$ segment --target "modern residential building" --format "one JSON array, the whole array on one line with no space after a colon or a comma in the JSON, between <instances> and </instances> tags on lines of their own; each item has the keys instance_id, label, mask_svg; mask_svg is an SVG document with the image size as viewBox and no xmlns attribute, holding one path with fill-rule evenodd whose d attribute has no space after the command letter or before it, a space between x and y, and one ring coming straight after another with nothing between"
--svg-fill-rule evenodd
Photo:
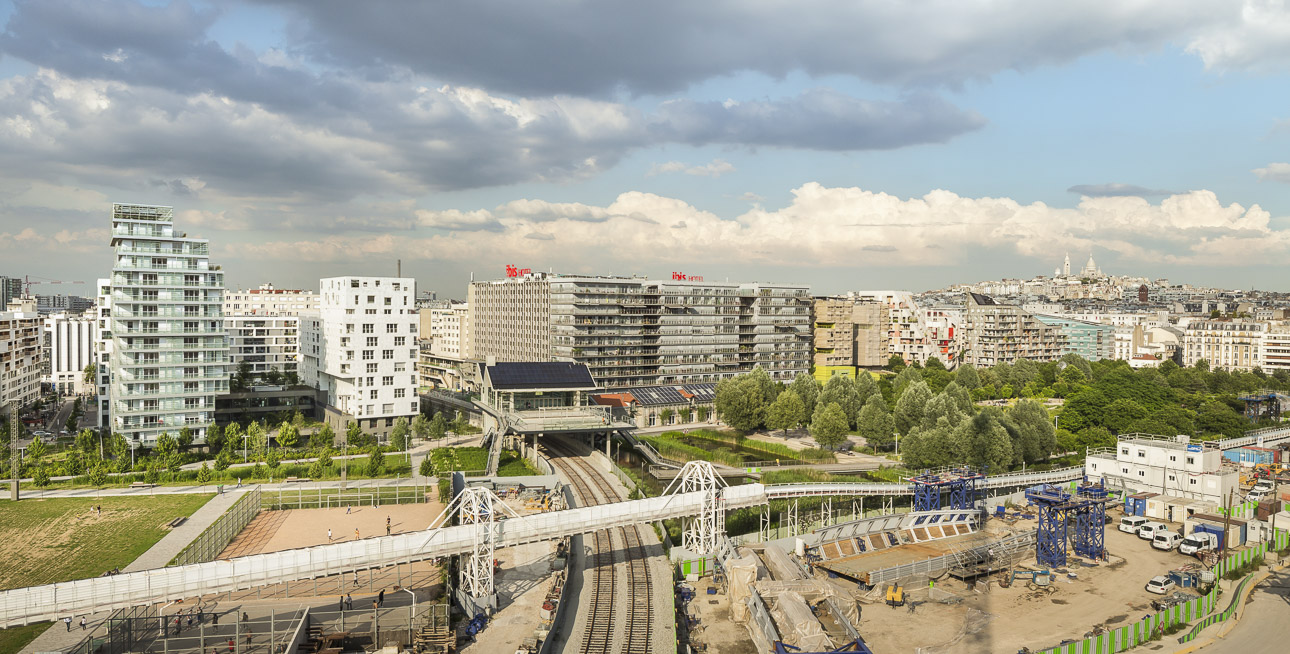
<instances>
[{"instance_id":1,"label":"modern residential building","mask_svg":"<svg viewBox=\"0 0 1290 654\"><path fill-rule=\"evenodd\" d=\"M5 311L10 302L23 297L23 281L21 278L0 276L0 311Z\"/></svg>"},{"instance_id":2,"label":"modern residential building","mask_svg":"<svg viewBox=\"0 0 1290 654\"><path fill-rule=\"evenodd\" d=\"M320 281L320 305L318 310L301 313L301 381L317 389L323 402L323 419L340 434L351 421L357 421L365 432L386 439L397 417L413 418L420 411L417 394L418 318L414 301L416 282L411 278L365 277L329 277Z\"/></svg>"},{"instance_id":3,"label":"modern residential building","mask_svg":"<svg viewBox=\"0 0 1290 654\"><path fill-rule=\"evenodd\" d=\"M1065 336L1059 327L1047 325L1018 306L998 304L990 296L970 292L966 299L965 324L964 362L980 367L988 367L1000 363L1012 363L1017 360L1050 361L1060 358L1066 349Z\"/></svg>"},{"instance_id":4,"label":"modern residential building","mask_svg":"<svg viewBox=\"0 0 1290 654\"><path fill-rule=\"evenodd\" d=\"M223 322L229 341L230 372L237 370L242 363L247 363L252 376L262 379L271 369L286 374L298 374L300 344L299 331L300 316L296 315L275 315L266 313L257 315L224 315Z\"/></svg>"},{"instance_id":5,"label":"modern residential building","mask_svg":"<svg viewBox=\"0 0 1290 654\"><path fill-rule=\"evenodd\" d=\"M1058 328L1065 335L1065 346L1062 354L1074 353L1089 361L1094 361L1113 358L1116 353L1116 327L1092 322L1051 315L1035 314L1034 318L1047 325Z\"/></svg>"},{"instance_id":6,"label":"modern residential building","mask_svg":"<svg viewBox=\"0 0 1290 654\"><path fill-rule=\"evenodd\" d=\"M437 302L437 306L424 307L420 309L421 335L423 340L429 340L432 353L451 359L462 360L469 358L470 330L470 315L467 303L449 300L445 302Z\"/></svg>"},{"instance_id":7,"label":"modern residential building","mask_svg":"<svg viewBox=\"0 0 1290 654\"><path fill-rule=\"evenodd\" d=\"M1211 368L1222 368L1230 370L1251 370L1260 365L1260 355L1263 350L1263 338L1268 329L1268 324L1254 321L1242 320L1218 319L1192 321L1184 328L1183 365L1192 366L1202 359L1206 360Z\"/></svg>"},{"instance_id":8,"label":"modern residential building","mask_svg":"<svg viewBox=\"0 0 1290 654\"><path fill-rule=\"evenodd\" d=\"M199 443L205 438L206 427L215 421L215 397L228 392L228 345L222 318L224 275L219 266L210 265L208 240L192 238L174 228L172 207L128 204L113 204L111 220L112 244L115 250L111 288L110 327L112 346L109 356L111 379L109 386L111 430L142 446L152 446L162 433L176 434L185 425Z\"/></svg>"},{"instance_id":9,"label":"modern residential building","mask_svg":"<svg viewBox=\"0 0 1290 654\"><path fill-rule=\"evenodd\" d=\"M962 319L961 311L956 308L936 307L920 307L909 291L849 291L845 297L856 301L875 302L886 307L888 316L886 341L888 345L888 357L893 354L899 356L908 364L917 363L924 366L933 356L948 368L957 367L959 354L962 348L960 327Z\"/></svg>"},{"instance_id":10,"label":"modern residential building","mask_svg":"<svg viewBox=\"0 0 1290 654\"><path fill-rule=\"evenodd\" d=\"M96 427L102 428L111 426L110 414L111 398L110 399L111 363L113 348L111 325L112 290L110 279L101 278L96 281L97 300L94 312L96 324L95 336L96 390L98 399L96 412L97 416Z\"/></svg>"},{"instance_id":11,"label":"modern residential building","mask_svg":"<svg viewBox=\"0 0 1290 654\"><path fill-rule=\"evenodd\" d=\"M86 381L84 371L94 360L94 345L96 340L97 322L94 314L76 314L58 313L46 315L43 319L44 349L44 373L42 381L50 385L60 394L66 396L96 394L96 385L93 379Z\"/></svg>"},{"instance_id":12,"label":"modern residential building","mask_svg":"<svg viewBox=\"0 0 1290 654\"><path fill-rule=\"evenodd\" d=\"M40 396L43 356L41 342L42 323L35 311L25 310L21 311L0 311L0 408L12 405L19 410L35 402Z\"/></svg>"},{"instance_id":13,"label":"modern residential building","mask_svg":"<svg viewBox=\"0 0 1290 654\"><path fill-rule=\"evenodd\" d=\"M36 295L37 311L41 313L65 312L74 314L81 313L92 308L94 304L93 300L79 296L71 295Z\"/></svg>"},{"instance_id":14,"label":"modern residential building","mask_svg":"<svg viewBox=\"0 0 1290 654\"><path fill-rule=\"evenodd\" d=\"M1260 346L1259 365L1263 371L1270 373L1280 370L1290 369L1290 323L1279 322L1270 324L1268 330L1263 335Z\"/></svg>"},{"instance_id":15,"label":"modern residential building","mask_svg":"<svg viewBox=\"0 0 1290 654\"><path fill-rule=\"evenodd\" d=\"M471 283L469 297L470 357L514 361L573 361L585 363L599 384L606 388L709 382L747 372L760 365L775 379L787 381L810 368L810 300L808 287L782 284L711 282L690 278L663 281L634 277L588 276L526 273L505 279Z\"/></svg>"},{"instance_id":16,"label":"modern residential building","mask_svg":"<svg viewBox=\"0 0 1290 654\"><path fill-rule=\"evenodd\" d=\"M887 364L890 355L889 330L889 307L878 302L849 298L815 298L812 315L814 356L814 374L824 382L836 373L854 377L859 368L881 367Z\"/></svg>"},{"instance_id":17,"label":"modern residential building","mask_svg":"<svg viewBox=\"0 0 1290 654\"><path fill-rule=\"evenodd\" d=\"M256 315L295 316L304 311L316 311L319 307L319 295L310 290L292 289L277 289L270 283L260 285L257 289L230 291L225 292L223 308L225 315Z\"/></svg>"},{"instance_id":18,"label":"modern residential building","mask_svg":"<svg viewBox=\"0 0 1290 654\"><path fill-rule=\"evenodd\" d=\"M1110 488L1118 488L1135 493L1144 492L1199 501L1220 507L1238 485L1239 472L1236 466L1224 463L1221 450L1214 442L1192 443L1187 435L1168 437L1133 434L1121 436L1115 448L1090 449L1087 454L1085 470L1089 481L1100 481Z\"/></svg>"}]
</instances>

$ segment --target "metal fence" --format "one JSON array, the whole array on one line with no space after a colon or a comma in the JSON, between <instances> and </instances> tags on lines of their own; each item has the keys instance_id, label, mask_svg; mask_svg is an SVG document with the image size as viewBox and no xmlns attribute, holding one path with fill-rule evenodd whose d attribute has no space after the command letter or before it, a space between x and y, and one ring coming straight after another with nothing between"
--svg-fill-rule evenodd
<instances>
[{"instance_id":1,"label":"metal fence","mask_svg":"<svg viewBox=\"0 0 1290 654\"><path fill-rule=\"evenodd\" d=\"M261 494L260 507L267 510L308 509L360 506L377 506L397 504L424 503L428 501L427 493L435 490L431 486L419 482L405 486L385 486L363 485L346 488L326 488L319 486L311 488L305 483L299 487L287 489L281 488Z\"/></svg>"},{"instance_id":2,"label":"metal fence","mask_svg":"<svg viewBox=\"0 0 1290 654\"><path fill-rule=\"evenodd\" d=\"M177 555L170 565L186 565L214 560L224 549L261 510L261 488L257 486L244 494L222 515Z\"/></svg>"},{"instance_id":3,"label":"metal fence","mask_svg":"<svg viewBox=\"0 0 1290 654\"><path fill-rule=\"evenodd\" d=\"M119 654L142 651L143 645L156 637L157 611L156 606L141 606L116 610L87 637L65 654Z\"/></svg>"}]
</instances>

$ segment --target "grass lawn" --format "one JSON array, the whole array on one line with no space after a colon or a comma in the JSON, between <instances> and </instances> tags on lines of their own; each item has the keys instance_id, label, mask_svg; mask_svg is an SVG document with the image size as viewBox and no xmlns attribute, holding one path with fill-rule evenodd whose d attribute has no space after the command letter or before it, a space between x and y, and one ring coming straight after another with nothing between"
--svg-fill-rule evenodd
<instances>
[{"instance_id":1,"label":"grass lawn","mask_svg":"<svg viewBox=\"0 0 1290 654\"><path fill-rule=\"evenodd\" d=\"M17 501L0 501L0 541L6 544L8 553L0 570L0 589L38 585L97 576L112 568L124 568L168 533L167 523L179 516L189 516L214 495L184 494L168 496L36 499ZM92 509L101 504L102 514L97 516Z\"/></svg>"},{"instance_id":2,"label":"grass lawn","mask_svg":"<svg viewBox=\"0 0 1290 654\"><path fill-rule=\"evenodd\" d=\"M4 629L0 629L0 654L15 654L51 626L51 622L43 622L34 624Z\"/></svg>"}]
</instances>

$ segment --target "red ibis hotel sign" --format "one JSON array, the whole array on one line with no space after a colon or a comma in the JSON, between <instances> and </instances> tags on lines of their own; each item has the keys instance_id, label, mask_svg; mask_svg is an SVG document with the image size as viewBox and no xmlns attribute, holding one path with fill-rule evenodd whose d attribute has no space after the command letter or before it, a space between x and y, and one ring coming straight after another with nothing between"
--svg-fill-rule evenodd
<instances>
[{"instance_id":1,"label":"red ibis hotel sign","mask_svg":"<svg viewBox=\"0 0 1290 654\"><path fill-rule=\"evenodd\" d=\"M518 268L513 265L506 265L505 269L507 278L513 278L531 274L531 268Z\"/></svg>"},{"instance_id":2,"label":"red ibis hotel sign","mask_svg":"<svg viewBox=\"0 0 1290 654\"><path fill-rule=\"evenodd\" d=\"M677 281L691 281L700 282L704 280L703 276L688 275L682 272L672 272L672 280Z\"/></svg>"}]
</instances>

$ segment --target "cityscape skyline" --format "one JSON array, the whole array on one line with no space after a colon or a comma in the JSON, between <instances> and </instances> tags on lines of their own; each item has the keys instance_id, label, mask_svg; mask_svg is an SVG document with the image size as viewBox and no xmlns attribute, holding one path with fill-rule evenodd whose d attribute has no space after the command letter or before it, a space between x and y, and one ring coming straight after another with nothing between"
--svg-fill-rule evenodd
<instances>
[{"instance_id":1,"label":"cityscape skyline","mask_svg":"<svg viewBox=\"0 0 1290 654\"><path fill-rule=\"evenodd\" d=\"M1274 287L1290 247L1288 60L1275 31L1290 18L1272 4L1089 3L1044 16L1003 4L948 3L877 10L813 2L790 10L818 15L817 31L795 31L786 7L731 4L696 13L684 3L664 3L629 27L613 9L572 2L549 8L513 2L483 7L377 7L366 13L317 3L0 2L0 248L11 274L82 280L90 296L112 201L167 205L229 265L228 284L247 288L269 280L293 288L333 274L390 275L397 257L425 289L449 295L509 264L581 274L609 271L660 276L679 269L710 277L807 284L825 294L853 288L929 289L974 280L1044 274L1064 252L1092 253L1107 271L1235 288ZM634 50L631 56L564 29L570 23L612 29ZM426 34L404 32L408 24L426 24Z\"/></svg>"}]
</instances>

